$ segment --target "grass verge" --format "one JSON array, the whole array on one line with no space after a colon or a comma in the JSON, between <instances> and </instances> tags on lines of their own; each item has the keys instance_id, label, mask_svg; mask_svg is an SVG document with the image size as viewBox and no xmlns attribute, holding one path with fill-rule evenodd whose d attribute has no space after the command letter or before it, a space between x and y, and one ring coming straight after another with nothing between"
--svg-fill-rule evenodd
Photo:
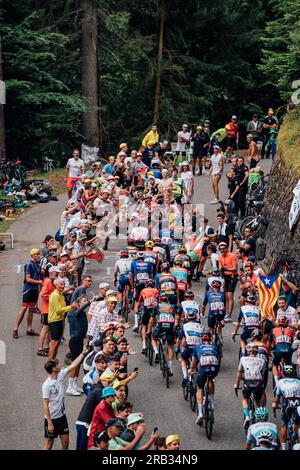
<instances>
[{"instance_id":1,"label":"grass verge","mask_svg":"<svg viewBox=\"0 0 300 470\"><path fill-rule=\"evenodd\" d=\"M295 109L290 111L285 117L279 132L278 137L278 153L281 159L289 169L290 167L295 173L300 174L300 155L299 151L300 145L300 106L297 106Z\"/></svg>"}]
</instances>

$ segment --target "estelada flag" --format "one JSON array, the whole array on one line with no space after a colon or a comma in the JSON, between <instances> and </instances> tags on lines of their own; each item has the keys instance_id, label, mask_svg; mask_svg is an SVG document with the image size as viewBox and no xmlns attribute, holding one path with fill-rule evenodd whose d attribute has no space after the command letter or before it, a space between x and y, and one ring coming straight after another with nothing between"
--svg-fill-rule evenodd
<instances>
[{"instance_id":1,"label":"estelada flag","mask_svg":"<svg viewBox=\"0 0 300 470\"><path fill-rule=\"evenodd\" d=\"M90 251L85 254L85 257L89 259L93 259L99 262L100 263L104 260L105 254L104 250L98 246L96 245L91 245L91 247Z\"/></svg>"},{"instance_id":2,"label":"estelada flag","mask_svg":"<svg viewBox=\"0 0 300 470\"><path fill-rule=\"evenodd\" d=\"M273 308L276 302L280 292L281 280L281 276L277 275L270 276L266 275L258 274L257 284L260 304L261 317L270 316L274 317L275 316Z\"/></svg>"}]
</instances>

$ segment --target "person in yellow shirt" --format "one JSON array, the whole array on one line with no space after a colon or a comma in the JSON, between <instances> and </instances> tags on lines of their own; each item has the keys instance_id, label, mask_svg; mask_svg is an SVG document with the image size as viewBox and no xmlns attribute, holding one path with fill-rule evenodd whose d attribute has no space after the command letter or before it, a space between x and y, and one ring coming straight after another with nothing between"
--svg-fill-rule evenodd
<instances>
[{"instance_id":1,"label":"person in yellow shirt","mask_svg":"<svg viewBox=\"0 0 300 470\"><path fill-rule=\"evenodd\" d=\"M64 326L64 322L65 314L75 308L78 308L78 301L74 302L69 306L66 306L65 298L62 292L65 287L65 283L64 279L58 278L54 280L55 289L50 296L49 300L48 321L51 338L51 343L49 351L49 359L55 360L63 333Z\"/></svg>"},{"instance_id":2,"label":"person in yellow shirt","mask_svg":"<svg viewBox=\"0 0 300 470\"><path fill-rule=\"evenodd\" d=\"M146 148L149 142L152 141L154 144L159 142L159 135L157 129L157 127L154 123L151 127L151 130L147 133L142 142L142 146Z\"/></svg>"}]
</instances>

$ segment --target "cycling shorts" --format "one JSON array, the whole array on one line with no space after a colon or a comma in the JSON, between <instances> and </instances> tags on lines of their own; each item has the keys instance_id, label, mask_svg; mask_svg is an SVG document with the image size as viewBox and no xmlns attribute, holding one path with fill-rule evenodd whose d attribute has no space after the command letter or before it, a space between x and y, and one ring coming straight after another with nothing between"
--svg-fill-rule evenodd
<instances>
[{"instance_id":1,"label":"cycling shorts","mask_svg":"<svg viewBox=\"0 0 300 470\"><path fill-rule=\"evenodd\" d=\"M168 346L169 345L173 345L175 342L175 332L172 324L169 328L166 328L164 327L160 324L159 324L153 329L152 336L154 339L158 339L163 333L166 333L166 338Z\"/></svg>"},{"instance_id":2,"label":"cycling shorts","mask_svg":"<svg viewBox=\"0 0 300 470\"><path fill-rule=\"evenodd\" d=\"M177 295L175 293L169 294L165 291L160 291L160 294L164 294L168 296L168 300L170 304L174 306L175 305L177 305Z\"/></svg>"},{"instance_id":3,"label":"cycling shorts","mask_svg":"<svg viewBox=\"0 0 300 470\"><path fill-rule=\"evenodd\" d=\"M263 394L264 392L264 383L261 381L245 381L243 385L242 392L243 395L245 399L249 399L251 394L252 393L253 393L254 399L258 402L260 402Z\"/></svg>"},{"instance_id":4,"label":"cycling shorts","mask_svg":"<svg viewBox=\"0 0 300 470\"><path fill-rule=\"evenodd\" d=\"M191 358L193 353L194 347L195 346L190 346L187 344L186 343L182 351L181 356L186 361Z\"/></svg>"},{"instance_id":5,"label":"cycling shorts","mask_svg":"<svg viewBox=\"0 0 300 470\"><path fill-rule=\"evenodd\" d=\"M281 359L284 359L286 364L290 364L291 362L292 352L293 354L292 347L288 344L280 344L275 347L273 358L273 364L277 367L280 363Z\"/></svg>"},{"instance_id":6,"label":"cycling shorts","mask_svg":"<svg viewBox=\"0 0 300 470\"><path fill-rule=\"evenodd\" d=\"M140 295L141 291L146 287L146 283L145 282L141 283L143 282L135 284L135 290L134 299L137 303L138 302Z\"/></svg>"},{"instance_id":7,"label":"cycling shorts","mask_svg":"<svg viewBox=\"0 0 300 470\"><path fill-rule=\"evenodd\" d=\"M244 327L243 332L242 330L241 337L240 335L241 340L245 341L250 338L251 334L257 327Z\"/></svg>"},{"instance_id":8,"label":"cycling shorts","mask_svg":"<svg viewBox=\"0 0 300 470\"><path fill-rule=\"evenodd\" d=\"M197 380L197 384L199 388L203 389L207 380L207 378L213 379L218 375L219 369L219 365L217 366L210 366L200 367L198 371Z\"/></svg>"},{"instance_id":9,"label":"cycling shorts","mask_svg":"<svg viewBox=\"0 0 300 470\"><path fill-rule=\"evenodd\" d=\"M225 285L225 292L229 292L234 293L237 283L238 279L236 276L226 275L224 275Z\"/></svg>"},{"instance_id":10,"label":"cycling shorts","mask_svg":"<svg viewBox=\"0 0 300 470\"><path fill-rule=\"evenodd\" d=\"M119 279L118 280L118 288L117 286L118 292L122 293L124 290L126 285L130 285L130 281L129 276L124 275L120 275Z\"/></svg>"},{"instance_id":11,"label":"cycling shorts","mask_svg":"<svg viewBox=\"0 0 300 470\"><path fill-rule=\"evenodd\" d=\"M281 424L287 426L290 419L294 414L296 420L292 420L296 422L297 416L298 414L296 410L297 408L300 404L300 399L295 398L293 399L284 399L283 401L281 413ZM298 424L300 423L299 419Z\"/></svg>"},{"instance_id":12,"label":"cycling shorts","mask_svg":"<svg viewBox=\"0 0 300 470\"><path fill-rule=\"evenodd\" d=\"M148 307L143 307L143 312L141 317L141 321L142 325L146 325L147 326L149 322L151 317L155 317L157 312L156 309L156 307L146 308Z\"/></svg>"},{"instance_id":13,"label":"cycling shorts","mask_svg":"<svg viewBox=\"0 0 300 470\"><path fill-rule=\"evenodd\" d=\"M207 324L209 328L213 328L214 329L216 325L217 320L221 321L224 319L225 315L225 311L221 312L219 312L215 313L210 311L208 315L208 320Z\"/></svg>"}]
</instances>

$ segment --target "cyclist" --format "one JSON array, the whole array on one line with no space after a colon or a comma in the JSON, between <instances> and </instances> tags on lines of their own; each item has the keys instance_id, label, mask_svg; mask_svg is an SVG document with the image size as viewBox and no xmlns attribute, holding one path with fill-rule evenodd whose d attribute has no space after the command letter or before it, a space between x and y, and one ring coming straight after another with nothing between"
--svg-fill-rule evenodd
<instances>
[{"instance_id":1,"label":"cyclist","mask_svg":"<svg viewBox=\"0 0 300 470\"><path fill-rule=\"evenodd\" d=\"M166 250L161 244L161 239L159 238L154 238L153 240L154 244L153 251L157 254L158 258L158 259L161 263L166 262L167 258L167 254Z\"/></svg>"},{"instance_id":2,"label":"cyclist","mask_svg":"<svg viewBox=\"0 0 300 470\"><path fill-rule=\"evenodd\" d=\"M260 327L260 311L259 307L255 305L256 301L256 296L252 292L248 292L246 299L246 304L241 307L238 319L235 330L232 334L232 339L234 340L241 325L243 325L243 331L240 338L240 342L241 352L244 357L246 353L245 346L246 342L250 337L253 330Z\"/></svg>"},{"instance_id":3,"label":"cyclist","mask_svg":"<svg viewBox=\"0 0 300 470\"><path fill-rule=\"evenodd\" d=\"M174 265L170 270L170 274L175 276L177 280L177 284L179 296L179 300L182 302L184 299L184 295L187 290L188 284L188 270L182 267L183 263L181 259L177 257L174 261Z\"/></svg>"},{"instance_id":4,"label":"cyclist","mask_svg":"<svg viewBox=\"0 0 300 470\"><path fill-rule=\"evenodd\" d=\"M174 261L174 260L177 255L179 254L179 247L183 246L179 240L171 240L170 244L169 245L169 258L168 260L172 266Z\"/></svg>"},{"instance_id":5,"label":"cyclist","mask_svg":"<svg viewBox=\"0 0 300 470\"><path fill-rule=\"evenodd\" d=\"M154 276L155 275L157 271L158 260L158 256L157 255L153 250L154 246L154 242L152 240L148 240L145 244L144 259L144 261L148 262L152 265L153 271L152 271Z\"/></svg>"},{"instance_id":6,"label":"cyclist","mask_svg":"<svg viewBox=\"0 0 300 470\"><path fill-rule=\"evenodd\" d=\"M265 362L264 379L264 391L263 402L265 403L267 402L266 393L265 391L267 386L268 380L268 374L269 354L269 350L267 346L264 342L262 342L263 337L263 333L262 331L258 329L254 329L251 334L251 341L257 348L257 356L258 358L262 358Z\"/></svg>"},{"instance_id":7,"label":"cyclist","mask_svg":"<svg viewBox=\"0 0 300 470\"><path fill-rule=\"evenodd\" d=\"M187 383L188 379L188 369L187 364L188 360L192 358L194 347L201 342L204 329L203 325L198 321L196 313L194 309L188 310L185 315L186 321L183 325L181 330L179 334L179 338L181 341L182 350L181 359L181 364L182 368L183 376L182 386L185 387Z\"/></svg>"},{"instance_id":8,"label":"cyclist","mask_svg":"<svg viewBox=\"0 0 300 470\"><path fill-rule=\"evenodd\" d=\"M178 304L178 290L177 281L176 277L170 274L170 267L168 263L163 263L161 266L161 273L155 276L155 287L162 293L167 294L169 301L172 305L177 306Z\"/></svg>"},{"instance_id":9,"label":"cyclist","mask_svg":"<svg viewBox=\"0 0 300 470\"><path fill-rule=\"evenodd\" d=\"M220 364L219 352L216 346L211 344L212 338L212 334L208 332L203 334L201 343L197 344L194 348L191 366L191 372L196 371L197 363L199 364L197 380L197 393L198 415L195 423L201 426L203 423L203 390L206 383L208 380L208 388L211 398L212 407L214 408L214 392L215 388L213 379L218 375Z\"/></svg>"},{"instance_id":10,"label":"cyclist","mask_svg":"<svg viewBox=\"0 0 300 470\"><path fill-rule=\"evenodd\" d=\"M200 317L200 307L199 302L197 302L194 298L194 293L190 290L188 290L185 294L184 296L185 300L180 304L179 309L180 320L184 323L188 320L188 316L191 312L195 314L195 320L199 322L201 322Z\"/></svg>"},{"instance_id":11,"label":"cyclist","mask_svg":"<svg viewBox=\"0 0 300 470\"><path fill-rule=\"evenodd\" d=\"M264 392L263 375L265 366L265 362L262 358L258 358L257 355L258 350L257 346L251 343L246 346L248 356L243 356L240 360L236 377L236 381L234 387L236 394L242 377L244 381L242 392L243 394L242 402L244 417L244 427L246 430L249 426L250 421L248 403L249 397L253 394L255 402L255 406L259 407Z\"/></svg>"},{"instance_id":12,"label":"cyclist","mask_svg":"<svg viewBox=\"0 0 300 470\"><path fill-rule=\"evenodd\" d=\"M269 342L269 346L274 346L273 363L273 374L276 386L277 386L279 378L278 375L278 367L282 360L287 364L291 364L292 352L293 354L292 345L294 337L294 330L288 326L289 322L288 317L280 316L277 322L277 326L271 331Z\"/></svg>"},{"instance_id":13,"label":"cyclist","mask_svg":"<svg viewBox=\"0 0 300 470\"><path fill-rule=\"evenodd\" d=\"M184 247L186 246L181 245L179 248L179 254L175 256L174 262L175 264L176 259L180 258L182 261L182 267L188 270L188 281L189 287L191 287L192 275L192 262L191 258L187 253L187 249Z\"/></svg>"},{"instance_id":14,"label":"cyclist","mask_svg":"<svg viewBox=\"0 0 300 470\"><path fill-rule=\"evenodd\" d=\"M283 378L278 381L275 398L272 404L272 408L275 410L278 406L281 396L282 398L281 425L280 438L282 450L287 450L287 429L289 421L292 416L296 414L296 410L300 403L300 380L296 378L293 366L289 365L285 365L283 368Z\"/></svg>"},{"instance_id":15,"label":"cyclist","mask_svg":"<svg viewBox=\"0 0 300 470\"><path fill-rule=\"evenodd\" d=\"M129 253L127 248L120 250L120 259L116 261L115 265L114 280L115 287L118 283L118 310L120 315L122 308L122 304L123 292L127 284L130 286L130 281L131 261L129 257Z\"/></svg>"},{"instance_id":16,"label":"cyclist","mask_svg":"<svg viewBox=\"0 0 300 470\"><path fill-rule=\"evenodd\" d=\"M272 444L273 440L273 434L268 431L262 431L257 437L257 445L251 449L254 451L259 450L265 451L268 450L274 450L274 448Z\"/></svg>"},{"instance_id":17,"label":"cyclist","mask_svg":"<svg viewBox=\"0 0 300 470\"><path fill-rule=\"evenodd\" d=\"M206 314L205 313L205 309L207 304L209 304L208 323L208 328L211 333L214 333L217 321L223 321L225 314L225 306L226 300L225 293L221 291L221 283L218 279L211 282L211 288L205 294L202 307L202 315ZM220 331L217 332L220 333Z\"/></svg>"},{"instance_id":18,"label":"cyclist","mask_svg":"<svg viewBox=\"0 0 300 470\"><path fill-rule=\"evenodd\" d=\"M259 442L259 439L262 433L269 432L272 436L272 446L274 449L278 449L279 439L277 425L268 421L269 413L267 407L260 407L255 409L255 417L256 423L252 424L249 428L247 434L245 450L250 450L252 445L256 446Z\"/></svg>"},{"instance_id":19,"label":"cyclist","mask_svg":"<svg viewBox=\"0 0 300 470\"><path fill-rule=\"evenodd\" d=\"M136 255L138 251L135 245L135 243L133 239L129 238L127 241L127 248L129 256L132 262L134 259L135 261Z\"/></svg>"},{"instance_id":20,"label":"cyclist","mask_svg":"<svg viewBox=\"0 0 300 470\"><path fill-rule=\"evenodd\" d=\"M213 275L207 278L205 286L205 292L209 291L211 289L212 285L212 283L216 280L220 282L221 284L220 291L224 292L225 281L224 280L223 275L222 277L219 270L214 270L213 273Z\"/></svg>"},{"instance_id":21,"label":"cyclist","mask_svg":"<svg viewBox=\"0 0 300 470\"><path fill-rule=\"evenodd\" d=\"M142 329L141 327L142 341L142 354L145 354L146 350L146 342L147 334L150 333L154 323L155 322L151 321L151 327L149 331L149 326L150 319L155 318L157 305L158 305L159 290L153 287L154 283L153 279L149 279L146 283L145 288L141 292L138 301L135 306L135 314L138 314L139 309L142 304L143 308L143 313L141 319Z\"/></svg>"},{"instance_id":22,"label":"cyclist","mask_svg":"<svg viewBox=\"0 0 300 470\"><path fill-rule=\"evenodd\" d=\"M179 321L178 315L173 305L170 304L169 299L167 295L162 293L159 297L159 302L157 310L156 321L156 325L152 333L152 345L154 350L155 358L155 363L159 363L159 357L157 343L158 343L158 339L162 334L166 333L168 363L169 375L172 376L173 374L172 366L174 355L175 331L175 326L178 325Z\"/></svg>"},{"instance_id":23,"label":"cyclist","mask_svg":"<svg viewBox=\"0 0 300 470\"><path fill-rule=\"evenodd\" d=\"M148 280L152 278L152 265L144 260L144 253L140 251L137 253L136 260L131 262L131 270L130 279L131 289L135 291L134 300L137 303L141 292L145 287ZM133 328L133 332L138 332L138 315L136 312L135 317L135 324Z\"/></svg>"}]
</instances>

